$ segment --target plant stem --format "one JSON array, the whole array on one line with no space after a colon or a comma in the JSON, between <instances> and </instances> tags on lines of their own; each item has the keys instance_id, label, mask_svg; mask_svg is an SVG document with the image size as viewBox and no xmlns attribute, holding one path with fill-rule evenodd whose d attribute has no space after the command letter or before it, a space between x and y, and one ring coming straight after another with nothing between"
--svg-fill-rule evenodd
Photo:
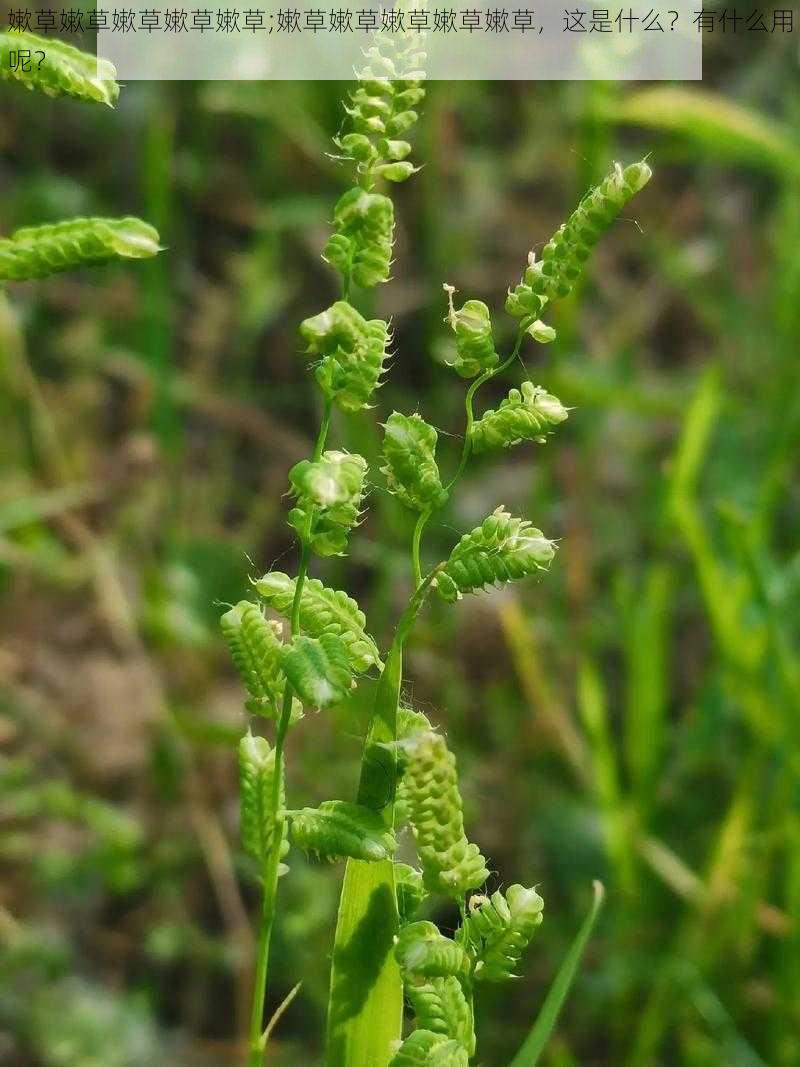
<instances>
[{"instance_id":1,"label":"plant stem","mask_svg":"<svg viewBox=\"0 0 800 1067\"><path fill-rule=\"evenodd\" d=\"M422 579L420 559L420 545L422 533L427 522L431 514L431 510L430 506L421 512L415 525L412 541L411 551L414 580L414 587L416 590L420 586Z\"/></svg>"},{"instance_id":2,"label":"plant stem","mask_svg":"<svg viewBox=\"0 0 800 1067\"><path fill-rule=\"evenodd\" d=\"M496 367L486 371L471 384L467 391L465 399L466 421L464 440L460 462L455 474L446 487L448 491L455 485L462 475L466 467L471 451L471 433L474 420L473 407L474 398L479 388L489 380L504 372L518 356L525 334L528 320L523 320L520 326L512 352L507 359Z\"/></svg>"},{"instance_id":3,"label":"plant stem","mask_svg":"<svg viewBox=\"0 0 800 1067\"><path fill-rule=\"evenodd\" d=\"M294 692L287 680L284 690L283 704L276 732L275 749L275 768L271 801L271 811L274 829L263 873L262 906L257 943L255 980L250 1025L248 1067L262 1067L265 1044L262 1032L264 1005L266 995L270 945L276 910L281 851L284 835L284 815L280 808L284 782L284 745L290 722ZM313 507L309 514L300 554L290 620L290 629L292 638L299 632L302 592L308 570L311 553L309 545L314 516ZM327 397L313 455L313 462L320 459L326 442L331 416L331 402Z\"/></svg>"},{"instance_id":4,"label":"plant stem","mask_svg":"<svg viewBox=\"0 0 800 1067\"><path fill-rule=\"evenodd\" d=\"M523 319L520 325L513 350L507 359L496 367L486 371L472 382L465 395L465 406L466 420L463 447L458 467L453 477L445 488L449 492L462 476L467 465L471 451L471 433L474 421L473 402L479 388L489 380L505 371L518 356L530 319ZM420 563L420 547L422 535L434 509L429 507L420 514L414 529L411 551L415 588L419 587L422 579Z\"/></svg>"}]
</instances>

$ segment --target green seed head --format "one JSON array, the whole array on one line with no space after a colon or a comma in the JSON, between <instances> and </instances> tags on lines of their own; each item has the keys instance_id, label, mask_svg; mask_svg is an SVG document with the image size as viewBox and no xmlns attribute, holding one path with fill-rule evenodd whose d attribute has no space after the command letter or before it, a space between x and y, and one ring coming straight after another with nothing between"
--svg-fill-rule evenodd
<instances>
[{"instance_id":1,"label":"green seed head","mask_svg":"<svg viewBox=\"0 0 800 1067\"><path fill-rule=\"evenodd\" d=\"M531 254L521 282L508 296L505 309L514 317L523 318L529 315L537 316L551 300L569 295L580 276L597 240L626 205L649 182L652 172L646 162L642 161L624 169L618 163L602 182L587 193L567 220L546 244L539 261Z\"/></svg>"},{"instance_id":2,"label":"green seed head","mask_svg":"<svg viewBox=\"0 0 800 1067\"><path fill-rule=\"evenodd\" d=\"M525 577L547 568L555 555L555 545L528 522L512 516L501 506L484 520L483 524L461 538L435 580L437 590L446 601L454 601L464 594Z\"/></svg>"},{"instance_id":3,"label":"green seed head","mask_svg":"<svg viewBox=\"0 0 800 1067\"><path fill-rule=\"evenodd\" d=\"M523 441L544 441L544 435L568 417L568 411L556 397L527 381L522 383L520 389L512 389L497 409L491 409L473 424L471 436L472 447L476 453L499 448L509 448Z\"/></svg>"},{"instance_id":4,"label":"green seed head","mask_svg":"<svg viewBox=\"0 0 800 1067\"><path fill-rule=\"evenodd\" d=\"M51 97L64 96L114 106L119 94L115 67L107 61L82 52L65 42L53 37L42 38L31 33L9 29L0 34L0 76L5 80L14 80L27 89L40 91ZM10 53L25 49L33 56L37 51L45 54L40 64L35 58L28 70L23 70L21 65L11 64Z\"/></svg>"},{"instance_id":5,"label":"green seed head","mask_svg":"<svg viewBox=\"0 0 800 1067\"><path fill-rule=\"evenodd\" d=\"M137 218L129 217L120 219L80 218L55 224L20 229L9 238L0 240L0 280L20 281L44 277L83 266L99 264L116 258L137 259L152 257L160 251L158 232Z\"/></svg>"},{"instance_id":6,"label":"green seed head","mask_svg":"<svg viewBox=\"0 0 800 1067\"><path fill-rule=\"evenodd\" d=\"M386 477L388 489L407 507L417 511L422 511L429 507L439 507L447 500L447 492L442 485L435 457L438 436L436 430L415 413L409 416L394 411L384 425L383 457L386 464L380 469Z\"/></svg>"},{"instance_id":7,"label":"green seed head","mask_svg":"<svg viewBox=\"0 0 800 1067\"><path fill-rule=\"evenodd\" d=\"M429 732L414 736L402 745L406 761L404 777L409 819L422 865L425 886L429 891L460 899L468 890L479 888L489 875L484 858L476 846L468 841L464 833L462 803L457 781L455 758L440 735Z\"/></svg>"}]
</instances>

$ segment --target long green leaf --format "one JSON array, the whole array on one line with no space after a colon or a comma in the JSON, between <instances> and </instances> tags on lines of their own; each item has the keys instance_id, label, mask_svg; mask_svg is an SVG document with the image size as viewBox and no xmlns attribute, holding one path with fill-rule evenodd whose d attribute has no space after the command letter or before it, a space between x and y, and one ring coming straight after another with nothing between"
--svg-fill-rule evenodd
<instances>
[{"instance_id":1,"label":"long green leaf","mask_svg":"<svg viewBox=\"0 0 800 1067\"><path fill-rule=\"evenodd\" d=\"M403 987L393 948L399 924L393 865L390 860L369 863L351 859L347 862L335 936L328 1015L326 1067L387 1067L402 1031ZM376 693L374 714L365 743L357 802L381 814L388 830L393 828L396 768L397 714L401 687L404 643L437 572L432 572L414 595L398 625Z\"/></svg>"},{"instance_id":2,"label":"long green leaf","mask_svg":"<svg viewBox=\"0 0 800 1067\"><path fill-rule=\"evenodd\" d=\"M604 898L604 888L598 880L593 885L593 900L589 912L560 968L531 1031L509 1067L534 1067L548 1042L574 979L588 941L593 929Z\"/></svg>"},{"instance_id":3,"label":"long green leaf","mask_svg":"<svg viewBox=\"0 0 800 1067\"><path fill-rule=\"evenodd\" d=\"M399 923L392 862L387 860L370 863L349 859L346 866L334 945L329 1006L326 1064L330 1067L385 1067L391 1059L393 1043L401 1037L403 994L400 972L392 950ZM384 746L396 740L396 718L402 674L402 642L395 639L376 692L375 714L366 741L358 802L382 811L388 828L393 825L395 761L393 750Z\"/></svg>"}]
</instances>

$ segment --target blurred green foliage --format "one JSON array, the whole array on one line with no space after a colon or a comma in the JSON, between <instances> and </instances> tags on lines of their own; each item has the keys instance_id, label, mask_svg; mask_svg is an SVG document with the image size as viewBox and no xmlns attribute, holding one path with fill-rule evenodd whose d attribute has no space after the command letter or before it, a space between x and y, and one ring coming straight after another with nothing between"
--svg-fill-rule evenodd
<instances>
[{"instance_id":1,"label":"blurred green foliage","mask_svg":"<svg viewBox=\"0 0 800 1067\"><path fill-rule=\"evenodd\" d=\"M364 312L394 317L397 357L377 411L337 418L344 443L375 461L378 418L424 394L423 415L437 423L443 464L458 460L461 392L449 372L442 281L499 308L528 243L542 242L608 161L651 151L656 176L631 217L598 252L580 298L558 309L559 339L528 372L574 410L555 451L516 452L499 468L475 463L458 506L434 530L441 553L496 504L517 505L561 545L546 584L445 610L433 605L407 653L408 697L447 730L459 754L470 830L511 882L538 880L546 917L515 995L486 993L479 1002L480 1062L501 1065L511 1060L581 922L592 877L606 882L608 898L581 973L543 1062L554 1065L800 1064L800 765L800 449L800 127L796 59L788 41L752 35L707 40L704 88L601 84L434 85L420 130L421 174L399 193L398 278ZM336 282L318 258L342 175L325 153L339 122L340 86L324 84L128 85L115 115L4 90L0 230L124 204L158 226L169 252L134 273L116 266L12 288L0 300L0 620L5 637L0 657L0 867L0 1059L12 1065L233 1064L247 1011L253 872L238 850L234 749L244 725L239 693L214 626L220 603L236 603L249 578L294 551L281 500L289 467L307 452L311 411L296 324L332 301ZM319 1060L339 868L313 869L296 860L284 884L274 963L275 1005L299 979L304 985L272 1038L282 1064ZM408 589L406 519L381 489L372 491L368 522L351 538L356 592L375 633L384 638ZM294 735L292 794L307 803L353 792L370 695L367 681L346 710L310 719ZM319 574L336 585L335 558ZM522 375L498 385L495 403Z\"/></svg>"}]
</instances>

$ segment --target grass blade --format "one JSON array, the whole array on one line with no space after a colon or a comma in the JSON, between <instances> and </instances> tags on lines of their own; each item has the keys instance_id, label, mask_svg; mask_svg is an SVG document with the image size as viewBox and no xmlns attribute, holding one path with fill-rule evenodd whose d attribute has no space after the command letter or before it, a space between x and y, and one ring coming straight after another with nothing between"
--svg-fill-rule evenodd
<instances>
[{"instance_id":1,"label":"grass blade","mask_svg":"<svg viewBox=\"0 0 800 1067\"><path fill-rule=\"evenodd\" d=\"M614 872L615 886L620 889L630 898L635 894L636 873L628 817L622 795L618 762L608 711L608 700L602 678L595 664L586 656L579 667L577 702L589 742L592 761L592 784L600 814L607 853Z\"/></svg>"},{"instance_id":2,"label":"grass blade","mask_svg":"<svg viewBox=\"0 0 800 1067\"><path fill-rule=\"evenodd\" d=\"M639 588L631 593L626 605L624 639L626 678L624 735L625 757L640 820L646 824L650 812L663 754L670 674L670 634L674 604L672 575L668 564L657 562L648 567Z\"/></svg>"},{"instance_id":3,"label":"grass blade","mask_svg":"<svg viewBox=\"0 0 800 1067\"><path fill-rule=\"evenodd\" d=\"M392 947L399 925L394 878L394 866L390 860L368 863L351 859L347 862L335 935L328 1014L326 1067L386 1067L392 1057L394 1045L401 1035L403 1008L403 985ZM439 568L435 569L418 588L401 618L377 688L373 718L366 739L357 802L382 814L387 828L393 828L396 768L397 715L402 677L404 643Z\"/></svg>"},{"instance_id":4,"label":"grass blade","mask_svg":"<svg viewBox=\"0 0 800 1067\"><path fill-rule=\"evenodd\" d=\"M574 979L603 902L604 890L602 884L596 880L593 884L593 899L590 910L579 931L552 985L534 1025L522 1046L512 1061L509 1067L534 1067L548 1042Z\"/></svg>"},{"instance_id":5,"label":"grass blade","mask_svg":"<svg viewBox=\"0 0 800 1067\"><path fill-rule=\"evenodd\" d=\"M392 861L368 863L351 859L347 861L335 936L328 1017L327 1067L382 1067L390 1061L392 1044L401 1036L403 998L402 981L392 948L398 922ZM402 641L395 641L387 659L376 694L375 714L367 739L358 801L380 810L388 794L389 802L382 808L387 826L393 825L393 799L394 755L382 746L396 741L396 718L402 672Z\"/></svg>"}]
</instances>

